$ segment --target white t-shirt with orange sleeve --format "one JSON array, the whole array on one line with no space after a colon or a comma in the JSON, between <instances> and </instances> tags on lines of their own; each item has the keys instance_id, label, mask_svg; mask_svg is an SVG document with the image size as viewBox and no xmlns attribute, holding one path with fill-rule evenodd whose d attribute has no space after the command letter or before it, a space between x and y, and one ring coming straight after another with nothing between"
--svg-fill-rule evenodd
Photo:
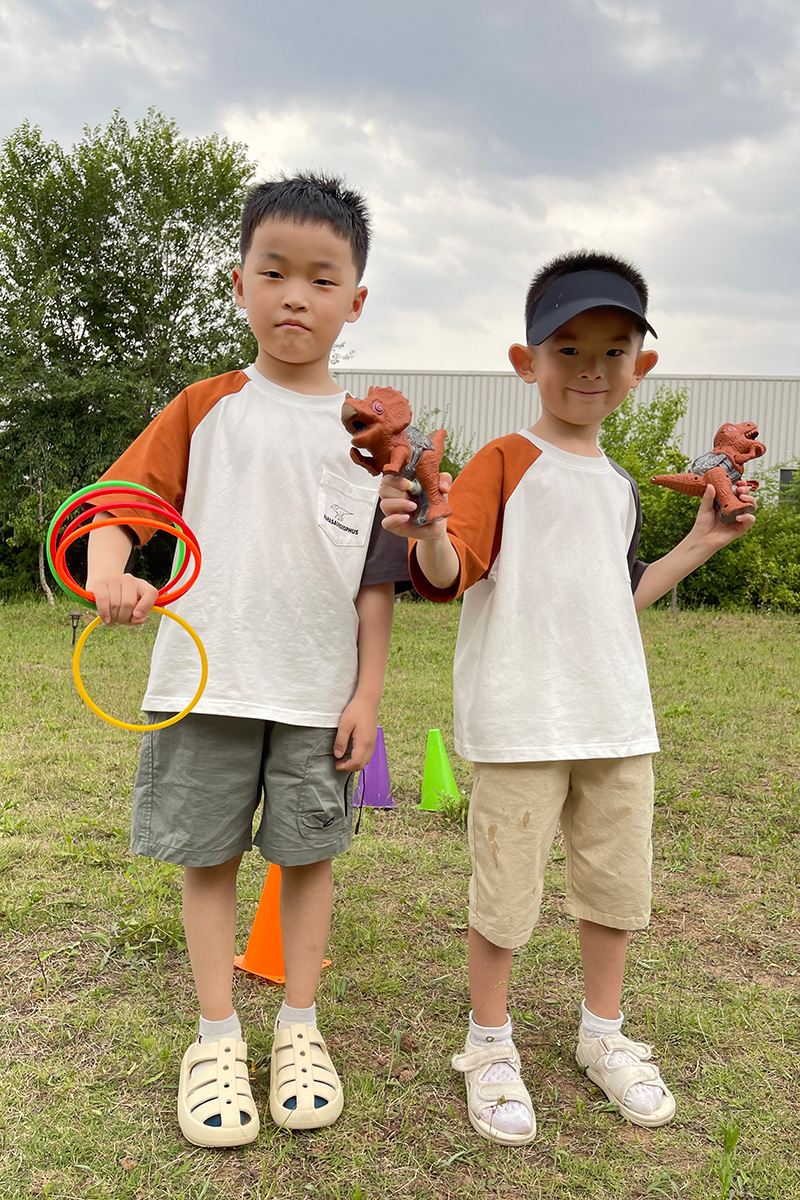
<instances>
[{"instance_id":1,"label":"white t-shirt with orange sleeve","mask_svg":"<svg viewBox=\"0 0 800 1200\"><path fill-rule=\"evenodd\" d=\"M103 477L145 484L179 509L201 545L202 569L194 586L171 607L198 631L208 654L210 676L196 712L259 718L312 727L334 727L352 695L357 679L357 615L354 603L362 582L389 582L364 573L380 483L349 460L350 439L339 418L345 395L307 396L280 388L252 367L193 384L173 400ZM156 712L181 709L195 690L199 676L197 652L190 638L174 621L160 622L143 708ZM131 528L143 543L152 532L131 518Z\"/></svg>"},{"instance_id":2,"label":"white t-shirt with orange sleeve","mask_svg":"<svg viewBox=\"0 0 800 1200\"><path fill-rule=\"evenodd\" d=\"M606 457L589 458L567 453L525 430L496 440L481 449L455 480L450 496L453 513L447 528L461 564L460 581L445 593L431 587L420 571L412 548L411 575L418 592L433 600L447 600L465 594L454 663L455 746L459 755L477 762L565 761L576 759L628 757L659 750L645 661L631 586L643 564L632 565L638 538L636 484Z\"/></svg>"}]
</instances>

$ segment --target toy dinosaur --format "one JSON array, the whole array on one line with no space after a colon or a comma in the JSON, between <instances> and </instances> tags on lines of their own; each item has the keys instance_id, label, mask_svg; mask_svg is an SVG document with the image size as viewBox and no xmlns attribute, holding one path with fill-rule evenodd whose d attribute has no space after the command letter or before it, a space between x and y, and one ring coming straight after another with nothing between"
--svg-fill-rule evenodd
<instances>
[{"instance_id":1,"label":"toy dinosaur","mask_svg":"<svg viewBox=\"0 0 800 1200\"><path fill-rule=\"evenodd\" d=\"M656 476L651 479L652 483L668 487L681 493L702 497L709 482L715 487L715 503L722 521L731 525L739 515L754 512L756 506L746 501L740 501L734 486L742 480L744 466L749 461L765 454L766 446L757 440L758 428L752 421L736 424L726 423L715 433L712 450L696 458L686 473ZM758 488L758 481L746 480L746 485L752 493Z\"/></svg>"},{"instance_id":2,"label":"toy dinosaur","mask_svg":"<svg viewBox=\"0 0 800 1200\"><path fill-rule=\"evenodd\" d=\"M413 481L409 494L418 504L412 524L427 525L452 513L439 488L439 467L446 438L446 429L440 429L428 436L411 424L412 415L408 400L398 391L393 388L372 386L363 400L349 396L342 408L341 421L352 437L351 459L374 475L398 475Z\"/></svg>"}]
</instances>

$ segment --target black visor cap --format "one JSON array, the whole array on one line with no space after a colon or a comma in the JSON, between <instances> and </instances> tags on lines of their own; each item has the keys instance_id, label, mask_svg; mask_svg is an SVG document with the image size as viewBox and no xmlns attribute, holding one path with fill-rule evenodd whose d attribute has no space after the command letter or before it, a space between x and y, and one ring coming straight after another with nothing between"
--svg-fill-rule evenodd
<instances>
[{"instance_id":1,"label":"black visor cap","mask_svg":"<svg viewBox=\"0 0 800 1200\"><path fill-rule=\"evenodd\" d=\"M616 272L587 270L564 275L553 282L535 304L528 320L526 335L528 345L540 345L560 327L582 312L599 307L615 307L628 312L638 320L645 329L657 338L656 332L647 321L640 297L633 285Z\"/></svg>"}]
</instances>

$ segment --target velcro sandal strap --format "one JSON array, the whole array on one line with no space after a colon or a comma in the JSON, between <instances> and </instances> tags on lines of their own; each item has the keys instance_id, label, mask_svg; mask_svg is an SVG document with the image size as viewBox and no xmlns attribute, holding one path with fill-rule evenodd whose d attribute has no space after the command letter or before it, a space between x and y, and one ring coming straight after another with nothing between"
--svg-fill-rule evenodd
<instances>
[{"instance_id":1,"label":"velcro sandal strap","mask_svg":"<svg viewBox=\"0 0 800 1200\"><path fill-rule=\"evenodd\" d=\"M465 1073L480 1069L486 1070L495 1063L508 1062L519 1072L521 1068L521 1059L515 1046L508 1042L473 1046L468 1043L463 1052L455 1054L451 1061L454 1069Z\"/></svg>"},{"instance_id":2,"label":"velcro sandal strap","mask_svg":"<svg viewBox=\"0 0 800 1200\"><path fill-rule=\"evenodd\" d=\"M622 1051L630 1054L644 1062L652 1059L653 1047L648 1044L631 1040L621 1033L606 1035L595 1040L604 1046L609 1054L615 1051Z\"/></svg>"},{"instance_id":3,"label":"velcro sandal strap","mask_svg":"<svg viewBox=\"0 0 800 1200\"><path fill-rule=\"evenodd\" d=\"M623 1103L630 1087L637 1083L659 1088L665 1095L667 1090L661 1079L659 1069L653 1064L640 1061L613 1066L609 1066L607 1061L594 1067L595 1074L602 1077L604 1090L613 1095L616 1100Z\"/></svg>"},{"instance_id":4,"label":"velcro sandal strap","mask_svg":"<svg viewBox=\"0 0 800 1200\"><path fill-rule=\"evenodd\" d=\"M521 1078L508 1081L488 1083L477 1080L473 1089L474 1110L479 1113L488 1106L496 1106L511 1101L517 1101L530 1110L531 1102L528 1090Z\"/></svg>"}]
</instances>

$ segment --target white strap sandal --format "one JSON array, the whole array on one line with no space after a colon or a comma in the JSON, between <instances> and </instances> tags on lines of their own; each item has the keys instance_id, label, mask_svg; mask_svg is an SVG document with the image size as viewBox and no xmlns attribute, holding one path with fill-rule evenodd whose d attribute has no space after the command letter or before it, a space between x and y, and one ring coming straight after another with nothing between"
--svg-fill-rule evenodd
<instances>
[{"instance_id":1,"label":"white strap sandal","mask_svg":"<svg viewBox=\"0 0 800 1200\"><path fill-rule=\"evenodd\" d=\"M451 1060L453 1068L465 1075L468 1117L473 1128L483 1137L491 1141L511 1145L522 1145L531 1142L536 1134L536 1121L531 1098L521 1076L521 1060L515 1046L509 1042L475 1046L467 1042L463 1052L455 1054ZM530 1115L531 1129L526 1133L510 1133L484 1120L481 1113L489 1107L494 1112L507 1101L515 1101L523 1105ZM509 1064L515 1069L516 1078L510 1081L496 1082L484 1082L483 1077L492 1065L500 1062Z\"/></svg>"},{"instance_id":2,"label":"white strap sandal","mask_svg":"<svg viewBox=\"0 0 800 1200\"><path fill-rule=\"evenodd\" d=\"M330 1058L323 1038L317 1028L299 1022L275 1031L271 1057L270 1100L270 1114L277 1125L293 1130L319 1128L332 1124L342 1112L344 1099L341 1082Z\"/></svg>"},{"instance_id":3,"label":"white strap sandal","mask_svg":"<svg viewBox=\"0 0 800 1200\"><path fill-rule=\"evenodd\" d=\"M248 1144L257 1138L260 1124L250 1088L246 1043L235 1038L222 1038L217 1041L191 1044L185 1052L181 1065L178 1095L178 1121L184 1137L194 1145L216 1148Z\"/></svg>"},{"instance_id":4,"label":"white strap sandal","mask_svg":"<svg viewBox=\"0 0 800 1200\"><path fill-rule=\"evenodd\" d=\"M675 1114L676 1105L674 1097L661 1079L658 1067L651 1062L653 1048L645 1043L635 1042L621 1034L611 1034L595 1038L579 1037L576 1060L591 1081L595 1083L618 1108L621 1115L632 1124L648 1128L657 1128L670 1122ZM638 1083L661 1089L663 1100L656 1110L649 1114L640 1113L625 1104L624 1100L631 1086ZM612 1066L608 1060L619 1050L631 1056L635 1061Z\"/></svg>"}]
</instances>

